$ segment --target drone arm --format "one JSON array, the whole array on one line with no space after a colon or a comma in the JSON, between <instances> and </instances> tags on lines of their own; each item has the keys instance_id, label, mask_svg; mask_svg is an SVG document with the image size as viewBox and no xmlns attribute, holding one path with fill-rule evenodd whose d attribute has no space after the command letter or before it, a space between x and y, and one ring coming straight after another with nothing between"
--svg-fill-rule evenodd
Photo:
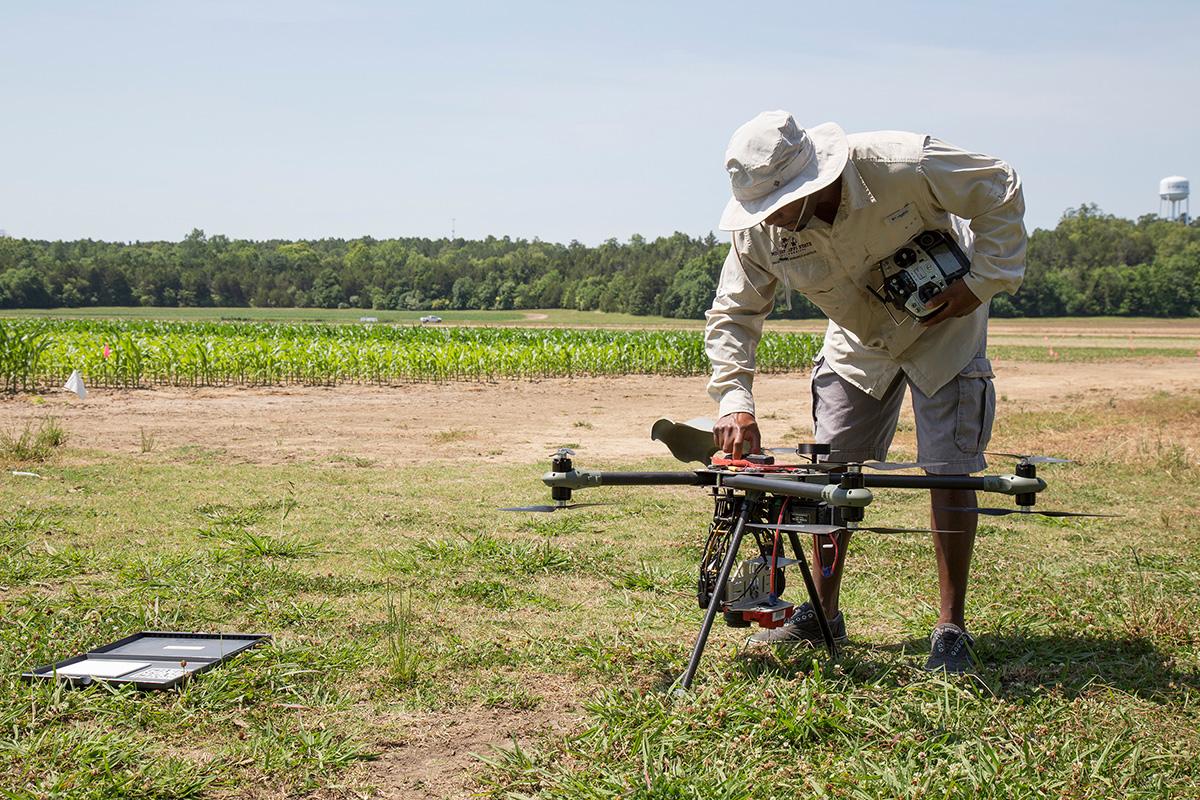
<instances>
[{"instance_id":1,"label":"drone arm","mask_svg":"<svg viewBox=\"0 0 1200 800\"><path fill-rule=\"evenodd\" d=\"M867 486L879 488L944 489L959 489L974 490L1012 495L1037 493L1046 489L1047 485L1041 478L1028 478L1015 475L984 476L978 477L954 476L880 475L864 475L864 481Z\"/></svg>"},{"instance_id":2,"label":"drone arm","mask_svg":"<svg viewBox=\"0 0 1200 800\"><path fill-rule=\"evenodd\" d=\"M692 485L701 485L712 482L703 480L702 476L694 472L598 472L600 486L619 486Z\"/></svg>"},{"instance_id":3,"label":"drone arm","mask_svg":"<svg viewBox=\"0 0 1200 800\"><path fill-rule=\"evenodd\" d=\"M612 472L571 470L567 472L548 472L543 475L543 483L553 488L564 488L575 490L592 487L609 486L703 485L711 482L696 472Z\"/></svg>"}]
</instances>

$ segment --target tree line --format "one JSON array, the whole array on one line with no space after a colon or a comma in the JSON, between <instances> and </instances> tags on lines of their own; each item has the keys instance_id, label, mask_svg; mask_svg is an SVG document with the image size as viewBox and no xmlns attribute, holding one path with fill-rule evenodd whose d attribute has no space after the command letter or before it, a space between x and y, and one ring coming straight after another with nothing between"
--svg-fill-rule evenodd
<instances>
[{"instance_id":1,"label":"tree line","mask_svg":"<svg viewBox=\"0 0 1200 800\"><path fill-rule=\"evenodd\" d=\"M241 241L194 230L180 242L43 241L0 237L0 308L45 308L91 306L159 306L298 307L426 310L561 308L700 319L711 302L729 243L710 234L700 239L679 233L649 241L637 234L624 243L611 239L595 247L492 236L482 240L410 238ZM1055 228L1031 233L1025 284L1016 295L995 298L992 313L1002 316L1116 315L1193 316L1200 314L1200 226L1169 222L1148 214L1135 221L1104 214L1095 204L1067 210ZM777 303L775 316L799 318L822 316L797 294L790 305Z\"/></svg>"}]
</instances>

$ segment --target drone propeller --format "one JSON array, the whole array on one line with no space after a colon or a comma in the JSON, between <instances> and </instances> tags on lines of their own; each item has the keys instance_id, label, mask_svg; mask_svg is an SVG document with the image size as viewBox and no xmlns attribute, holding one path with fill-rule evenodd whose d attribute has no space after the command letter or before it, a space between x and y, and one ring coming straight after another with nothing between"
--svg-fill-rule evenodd
<instances>
[{"instance_id":1,"label":"drone propeller","mask_svg":"<svg viewBox=\"0 0 1200 800\"><path fill-rule=\"evenodd\" d=\"M1023 463L1032 464L1050 464L1075 463L1073 460L1047 456L985 451L985 455L1014 458Z\"/></svg>"},{"instance_id":2,"label":"drone propeller","mask_svg":"<svg viewBox=\"0 0 1200 800\"><path fill-rule=\"evenodd\" d=\"M746 527L768 530L790 531L820 535L829 535L849 531L888 534L911 533L963 533L963 531L938 530L922 528L901 528L877 526L859 526L852 529L845 526L820 524L784 524L778 525L759 523L749 523Z\"/></svg>"},{"instance_id":3,"label":"drone propeller","mask_svg":"<svg viewBox=\"0 0 1200 800\"><path fill-rule=\"evenodd\" d=\"M992 516L1004 516L1014 514L1039 515L1049 517L1101 517L1118 518L1123 515L1116 514L1087 513L1049 510L1037 510L1030 508L986 508L964 507L937 507L941 510L962 513L974 513Z\"/></svg>"},{"instance_id":4,"label":"drone propeller","mask_svg":"<svg viewBox=\"0 0 1200 800\"><path fill-rule=\"evenodd\" d=\"M938 466L944 466L947 462L922 461L900 462L893 462L874 460L838 462L834 460L829 463L840 463L846 466L858 466L881 471L912 469L925 469ZM830 455L831 459L835 459L838 454L845 451L833 450Z\"/></svg>"},{"instance_id":5,"label":"drone propeller","mask_svg":"<svg viewBox=\"0 0 1200 800\"><path fill-rule=\"evenodd\" d=\"M547 457L552 458L561 458L567 456L571 456L575 455L575 451L568 447L562 447L552 453Z\"/></svg>"},{"instance_id":6,"label":"drone propeller","mask_svg":"<svg viewBox=\"0 0 1200 800\"><path fill-rule=\"evenodd\" d=\"M762 448L762 452L768 454L773 455L794 457L802 455L806 457L810 457L809 454L803 454L799 452L799 448L791 447L792 448L782 447L774 447L770 448Z\"/></svg>"},{"instance_id":7,"label":"drone propeller","mask_svg":"<svg viewBox=\"0 0 1200 800\"><path fill-rule=\"evenodd\" d=\"M828 535L848 530L845 526L822 524L787 524L748 523L746 527L766 530L807 533L819 535Z\"/></svg>"},{"instance_id":8,"label":"drone propeller","mask_svg":"<svg viewBox=\"0 0 1200 800\"><path fill-rule=\"evenodd\" d=\"M565 505L538 505L519 507L502 508L503 511L549 513L557 511L593 506L612 505L609 503L576 503Z\"/></svg>"},{"instance_id":9,"label":"drone propeller","mask_svg":"<svg viewBox=\"0 0 1200 800\"><path fill-rule=\"evenodd\" d=\"M943 466L947 462L895 462L867 461L860 465L874 470L887 471L919 468L923 469L938 466Z\"/></svg>"},{"instance_id":10,"label":"drone propeller","mask_svg":"<svg viewBox=\"0 0 1200 800\"><path fill-rule=\"evenodd\" d=\"M858 531L865 531L883 534L918 533L957 534L965 533L965 531L957 530L946 530L918 528L871 527L861 526L854 529Z\"/></svg>"}]
</instances>

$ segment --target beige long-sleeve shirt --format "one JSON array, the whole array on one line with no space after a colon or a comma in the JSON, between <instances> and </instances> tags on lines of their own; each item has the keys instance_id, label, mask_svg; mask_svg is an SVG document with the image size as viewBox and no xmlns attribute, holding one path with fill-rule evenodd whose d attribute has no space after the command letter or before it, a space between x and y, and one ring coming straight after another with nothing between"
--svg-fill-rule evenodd
<instances>
[{"instance_id":1,"label":"beige long-sleeve shirt","mask_svg":"<svg viewBox=\"0 0 1200 800\"><path fill-rule=\"evenodd\" d=\"M972 363L985 344L989 300L999 292L1015 292L1023 277L1027 237L1023 222L1024 204L1020 181L1010 166L1001 160L963 150L931 137L907 132L882 131L849 135L850 156L842 176L842 202L832 226L816 218L797 234L764 224L734 233L706 326L706 350L714 368L708 392L719 404L719 415L740 411L754 412L752 385L755 372L755 353L765 318L773 307L780 281L786 292L799 291L829 318L822 355L835 372L870 395L880 398L901 369L923 393L931 395L970 365L981 374L991 374L985 359ZM879 284L874 266L926 229L951 230L970 259L970 272L962 279L983 304L967 316L947 320L927 329L893 309L896 319L867 288Z\"/></svg>"}]
</instances>

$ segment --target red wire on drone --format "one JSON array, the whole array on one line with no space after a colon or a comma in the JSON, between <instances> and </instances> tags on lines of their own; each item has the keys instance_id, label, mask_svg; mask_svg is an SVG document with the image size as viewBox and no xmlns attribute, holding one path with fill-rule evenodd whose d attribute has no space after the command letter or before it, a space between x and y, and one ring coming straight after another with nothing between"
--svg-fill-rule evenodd
<instances>
[{"instance_id":1,"label":"red wire on drone","mask_svg":"<svg viewBox=\"0 0 1200 800\"><path fill-rule=\"evenodd\" d=\"M784 515L790 498L785 497L783 501L777 522L777 526L774 533L770 577L770 593L775 596L775 579L777 567L777 557L778 547L780 540L780 528L783 523Z\"/></svg>"},{"instance_id":2,"label":"red wire on drone","mask_svg":"<svg viewBox=\"0 0 1200 800\"><path fill-rule=\"evenodd\" d=\"M821 553L821 548L818 541L815 551L815 555L816 565L824 577L830 577L839 557L840 550L839 547L839 540L836 533L831 533L827 534L822 534L828 536L833 546L834 554L833 560L828 573L826 573L822 560ZM815 541L820 534L814 536Z\"/></svg>"}]
</instances>

